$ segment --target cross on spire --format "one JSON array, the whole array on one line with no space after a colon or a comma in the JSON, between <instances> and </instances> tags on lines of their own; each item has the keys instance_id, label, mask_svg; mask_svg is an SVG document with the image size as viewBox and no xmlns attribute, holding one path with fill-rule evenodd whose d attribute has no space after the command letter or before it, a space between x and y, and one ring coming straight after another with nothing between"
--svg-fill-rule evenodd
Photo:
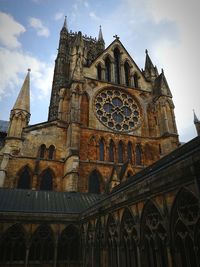
<instances>
[{"instance_id":1,"label":"cross on spire","mask_svg":"<svg viewBox=\"0 0 200 267\"><path fill-rule=\"evenodd\" d=\"M120 39L120 38L116 33L113 37L118 40Z\"/></svg>"}]
</instances>

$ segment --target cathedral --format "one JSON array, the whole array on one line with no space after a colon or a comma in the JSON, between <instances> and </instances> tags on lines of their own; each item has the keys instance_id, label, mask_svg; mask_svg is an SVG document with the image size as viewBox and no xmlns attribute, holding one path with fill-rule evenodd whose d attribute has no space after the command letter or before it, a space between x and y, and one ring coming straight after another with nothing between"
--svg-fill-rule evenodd
<instances>
[{"instance_id":1,"label":"cathedral","mask_svg":"<svg viewBox=\"0 0 200 267\"><path fill-rule=\"evenodd\" d=\"M160 73L150 58L147 49L144 69L140 69L116 34L112 43L106 49L101 27L97 38L93 38L78 32L68 31L66 17L60 33L59 47L55 63L48 117L47 121L30 126L30 83L31 75L29 69L10 115L9 121L0 121L0 266L27 267L155 267L200 267L200 122L194 113L194 121L198 136L186 144L180 144L176 125L172 95L163 70Z\"/></svg>"}]
</instances>

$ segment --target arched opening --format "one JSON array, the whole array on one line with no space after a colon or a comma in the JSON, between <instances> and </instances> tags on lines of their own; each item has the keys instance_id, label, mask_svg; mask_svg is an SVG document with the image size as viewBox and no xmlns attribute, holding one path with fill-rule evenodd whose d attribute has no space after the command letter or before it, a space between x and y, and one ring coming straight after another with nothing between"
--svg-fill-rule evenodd
<instances>
[{"instance_id":1,"label":"arched opening","mask_svg":"<svg viewBox=\"0 0 200 267\"><path fill-rule=\"evenodd\" d=\"M81 241L78 229L73 225L70 225L66 227L62 232L58 242L58 262L61 264L71 264L69 263L78 264L81 260Z\"/></svg>"},{"instance_id":2,"label":"arched opening","mask_svg":"<svg viewBox=\"0 0 200 267\"><path fill-rule=\"evenodd\" d=\"M125 78L125 82L126 86L130 86L130 67L127 61L126 61L124 65L124 70Z\"/></svg>"},{"instance_id":3,"label":"arched opening","mask_svg":"<svg viewBox=\"0 0 200 267\"><path fill-rule=\"evenodd\" d=\"M50 169L46 169L48 170L45 170L42 174L40 178L40 190L51 191L53 190L53 180L54 176L52 171Z\"/></svg>"},{"instance_id":4,"label":"arched opening","mask_svg":"<svg viewBox=\"0 0 200 267\"><path fill-rule=\"evenodd\" d=\"M81 102L81 108L80 121L83 126L88 127L89 123L89 98L87 93L86 92L82 95Z\"/></svg>"},{"instance_id":5,"label":"arched opening","mask_svg":"<svg viewBox=\"0 0 200 267\"><path fill-rule=\"evenodd\" d=\"M31 179L30 170L28 166L25 166L20 173L19 180L18 178L17 188L22 189L30 189L31 187Z\"/></svg>"},{"instance_id":6,"label":"arched opening","mask_svg":"<svg viewBox=\"0 0 200 267\"><path fill-rule=\"evenodd\" d=\"M98 80L102 80L102 68L100 62L97 66L97 78Z\"/></svg>"},{"instance_id":7,"label":"arched opening","mask_svg":"<svg viewBox=\"0 0 200 267\"><path fill-rule=\"evenodd\" d=\"M105 75L106 81L110 82L111 80L111 62L109 57L107 56L105 60Z\"/></svg>"},{"instance_id":8,"label":"arched opening","mask_svg":"<svg viewBox=\"0 0 200 267\"><path fill-rule=\"evenodd\" d=\"M118 161L119 163L123 163L124 146L123 143L120 139L118 146Z\"/></svg>"},{"instance_id":9,"label":"arched opening","mask_svg":"<svg viewBox=\"0 0 200 267\"><path fill-rule=\"evenodd\" d=\"M39 153L39 158L43 159L44 157L45 159L46 150L46 146L47 145L43 144L40 146Z\"/></svg>"},{"instance_id":10,"label":"arched opening","mask_svg":"<svg viewBox=\"0 0 200 267\"><path fill-rule=\"evenodd\" d=\"M31 244L30 248L29 257L29 261L30 263L34 262L41 263L45 262L46 263L53 263L54 255L54 241L53 234L51 228L47 225L43 225L39 226L33 235Z\"/></svg>"},{"instance_id":11,"label":"arched opening","mask_svg":"<svg viewBox=\"0 0 200 267\"><path fill-rule=\"evenodd\" d=\"M0 264L4 264L1 266L7 266L8 263L13 265L13 263L17 264L17 262L23 264L24 264L25 260L26 252L25 238L25 234L23 229L22 226L18 225L13 225L1 236L0 243Z\"/></svg>"},{"instance_id":12,"label":"arched opening","mask_svg":"<svg viewBox=\"0 0 200 267\"><path fill-rule=\"evenodd\" d=\"M54 159L55 157L55 147L52 145L50 145L49 149L48 158L50 159Z\"/></svg>"},{"instance_id":13,"label":"arched opening","mask_svg":"<svg viewBox=\"0 0 200 267\"><path fill-rule=\"evenodd\" d=\"M109 160L110 162L114 162L115 158L114 154L114 150L115 146L113 140L110 140L109 149Z\"/></svg>"},{"instance_id":14,"label":"arched opening","mask_svg":"<svg viewBox=\"0 0 200 267\"><path fill-rule=\"evenodd\" d=\"M136 72L133 77L134 81L134 85L136 89L137 88L139 87L138 84L138 76Z\"/></svg>"},{"instance_id":15,"label":"arched opening","mask_svg":"<svg viewBox=\"0 0 200 267\"><path fill-rule=\"evenodd\" d=\"M100 161L104 161L104 152L105 154L104 143L105 143L103 138L101 138L99 144L99 148L100 156L99 154L100 158Z\"/></svg>"},{"instance_id":16,"label":"arched opening","mask_svg":"<svg viewBox=\"0 0 200 267\"><path fill-rule=\"evenodd\" d=\"M115 72L115 82L118 84L120 84L120 52L118 48L115 48L114 51L114 56Z\"/></svg>"},{"instance_id":17,"label":"arched opening","mask_svg":"<svg viewBox=\"0 0 200 267\"><path fill-rule=\"evenodd\" d=\"M94 193L99 194L100 192L100 185L101 177L100 173L96 170L95 170L90 174L89 179L88 192L90 193Z\"/></svg>"},{"instance_id":18,"label":"arched opening","mask_svg":"<svg viewBox=\"0 0 200 267\"><path fill-rule=\"evenodd\" d=\"M117 225L115 220L113 216L111 215L109 215L107 223L106 235L108 248L108 266L111 267L119 267L118 262L118 243L119 239L117 229Z\"/></svg>"},{"instance_id":19,"label":"arched opening","mask_svg":"<svg viewBox=\"0 0 200 267\"><path fill-rule=\"evenodd\" d=\"M190 192L188 190L182 189L178 194L175 201L172 209L171 220L171 225L172 233L171 231L172 240L174 241L176 265L185 267L190 266L198 267L198 255L199 251L195 248L195 239L198 234L195 230L198 224L197 220L199 215L200 209L198 199Z\"/></svg>"},{"instance_id":20,"label":"arched opening","mask_svg":"<svg viewBox=\"0 0 200 267\"><path fill-rule=\"evenodd\" d=\"M136 159L136 165L142 165L142 155L141 146L142 145L138 144L137 143L135 151L136 155L135 161Z\"/></svg>"},{"instance_id":21,"label":"arched opening","mask_svg":"<svg viewBox=\"0 0 200 267\"><path fill-rule=\"evenodd\" d=\"M167 239L167 234L166 230L164 226L164 220L159 211L152 201L148 201L144 207L142 215L140 234L141 232L141 242L144 249L142 252L142 258L143 264L141 265L152 267L158 267L156 266L166 267L168 266L168 262L167 251L166 249L168 240Z\"/></svg>"},{"instance_id":22,"label":"arched opening","mask_svg":"<svg viewBox=\"0 0 200 267\"><path fill-rule=\"evenodd\" d=\"M127 157L130 162L132 162L132 143L129 141L127 145Z\"/></svg>"},{"instance_id":23,"label":"arched opening","mask_svg":"<svg viewBox=\"0 0 200 267\"><path fill-rule=\"evenodd\" d=\"M131 267L137 267L138 265L137 245L136 243L137 237L137 232L134 226L135 226L135 223L133 217L131 213L128 209L125 209L122 219L120 232L121 238L122 247L121 250L121 264L122 266Z\"/></svg>"}]
</instances>

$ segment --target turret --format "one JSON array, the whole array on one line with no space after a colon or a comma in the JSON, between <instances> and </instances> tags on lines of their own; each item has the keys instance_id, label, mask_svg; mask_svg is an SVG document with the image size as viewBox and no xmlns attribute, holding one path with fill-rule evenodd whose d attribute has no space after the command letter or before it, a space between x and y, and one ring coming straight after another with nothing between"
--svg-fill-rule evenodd
<instances>
[{"instance_id":1,"label":"turret","mask_svg":"<svg viewBox=\"0 0 200 267\"><path fill-rule=\"evenodd\" d=\"M197 117L194 110L193 109L194 117L194 124L196 128L197 134L199 137L200 135L200 121Z\"/></svg>"},{"instance_id":2,"label":"turret","mask_svg":"<svg viewBox=\"0 0 200 267\"><path fill-rule=\"evenodd\" d=\"M65 16L64 24L60 32L60 36L58 52L57 57L55 61L54 75L52 87L51 97L49 109L49 113L48 120L50 121L54 120L58 118L59 95L59 93L60 88L65 88L68 86L70 78L69 76L70 60L69 34L67 27L67 20Z\"/></svg>"},{"instance_id":3,"label":"turret","mask_svg":"<svg viewBox=\"0 0 200 267\"><path fill-rule=\"evenodd\" d=\"M145 65L144 74L147 80L154 81L157 76L158 78L158 74L157 67L153 65L152 61L151 60L151 59L148 54L148 50L147 49L145 50L146 56Z\"/></svg>"},{"instance_id":4,"label":"turret","mask_svg":"<svg viewBox=\"0 0 200 267\"><path fill-rule=\"evenodd\" d=\"M28 72L25 79L16 101L12 110L11 109L10 118L10 123L8 133L8 137L12 137L21 138L21 136L23 128L27 126L29 122L30 116L30 69L28 69Z\"/></svg>"},{"instance_id":5,"label":"turret","mask_svg":"<svg viewBox=\"0 0 200 267\"><path fill-rule=\"evenodd\" d=\"M153 93L155 97L166 96L172 98L172 95L168 84L164 73L164 72L163 68L162 71L160 75L155 79L154 84L154 88Z\"/></svg>"}]
</instances>

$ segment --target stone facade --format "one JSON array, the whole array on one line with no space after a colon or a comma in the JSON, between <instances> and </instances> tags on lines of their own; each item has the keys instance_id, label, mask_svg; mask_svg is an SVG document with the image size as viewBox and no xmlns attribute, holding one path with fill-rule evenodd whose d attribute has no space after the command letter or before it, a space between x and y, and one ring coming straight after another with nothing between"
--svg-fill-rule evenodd
<instances>
[{"instance_id":1,"label":"stone facade","mask_svg":"<svg viewBox=\"0 0 200 267\"><path fill-rule=\"evenodd\" d=\"M195 236L199 236L199 165L200 161L199 150L199 138L186 145L180 147L177 133L172 95L163 70L160 74L146 51L146 60L144 70L140 70L117 36L106 49L101 29L97 40L78 33L69 32L65 21L60 34L58 54L56 59L49 111L48 121L34 125L29 125L30 111L29 89L30 70L27 75L11 114L7 136L1 143L0 158L0 197L2 197L0 233L0 266L62 266L108 267L115 266L198 266L200 246ZM84 194L90 198L79 203L72 196L72 191L77 196ZM9 198L6 192L21 192L20 200ZM16 205L28 201L28 209L22 209ZM40 194L47 208L41 209L40 202ZM193 247L187 253L187 260L185 242ZM58 207L61 203L65 207L61 212ZM27 200L28 196L32 196L35 191L33 200ZM83 208L78 211L74 209L78 205ZM88 203L87 208L82 204ZM188 237L187 242L183 234Z\"/></svg>"}]
</instances>

